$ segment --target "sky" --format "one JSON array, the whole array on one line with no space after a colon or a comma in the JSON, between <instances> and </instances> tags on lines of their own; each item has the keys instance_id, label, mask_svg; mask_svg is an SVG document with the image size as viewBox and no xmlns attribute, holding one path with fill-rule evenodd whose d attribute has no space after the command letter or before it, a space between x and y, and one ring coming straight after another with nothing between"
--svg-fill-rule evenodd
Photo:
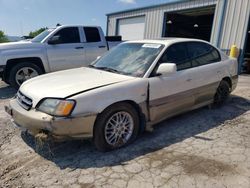
<instances>
[{"instance_id":1,"label":"sky","mask_svg":"<svg viewBox=\"0 0 250 188\"><path fill-rule=\"evenodd\" d=\"M141 7L164 3L176 0L0 0L0 30L4 31L6 35L15 36L19 36L28 35L29 32L38 29L42 27L54 27L57 23L64 24L96 25L101 26L106 33L106 14L112 12Z\"/></svg>"}]
</instances>

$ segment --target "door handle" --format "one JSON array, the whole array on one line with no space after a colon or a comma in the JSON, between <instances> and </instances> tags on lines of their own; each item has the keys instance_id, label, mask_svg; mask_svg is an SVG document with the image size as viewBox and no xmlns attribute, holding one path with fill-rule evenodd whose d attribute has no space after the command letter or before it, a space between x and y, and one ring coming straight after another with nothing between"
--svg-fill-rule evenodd
<instances>
[{"instance_id":1,"label":"door handle","mask_svg":"<svg viewBox=\"0 0 250 188\"><path fill-rule=\"evenodd\" d=\"M85 47L75 47L75 49L83 49Z\"/></svg>"},{"instance_id":2,"label":"door handle","mask_svg":"<svg viewBox=\"0 0 250 188\"><path fill-rule=\"evenodd\" d=\"M188 78L190 79L185 80L188 82L192 81L192 79Z\"/></svg>"},{"instance_id":3,"label":"door handle","mask_svg":"<svg viewBox=\"0 0 250 188\"><path fill-rule=\"evenodd\" d=\"M217 73L221 73L221 71L217 71Z\"/></svg>"},{"instance_id":4,"label":"door handle","mask_svg":"<svg viewBox=\"0 0 250 188\"><path fill-rule=\"evenodd\" d=\"M106 48L106 46L99 46L99 48Z\"/></svg>"}]
</instances>

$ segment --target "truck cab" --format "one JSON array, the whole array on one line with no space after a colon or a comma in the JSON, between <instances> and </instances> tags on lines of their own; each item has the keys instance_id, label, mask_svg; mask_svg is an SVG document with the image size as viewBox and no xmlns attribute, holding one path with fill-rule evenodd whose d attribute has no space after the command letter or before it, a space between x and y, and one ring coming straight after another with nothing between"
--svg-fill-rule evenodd
<instances>
[{"instance_id":1,"label":"truck cab","mask_svg":"<svg viewBox=\"0 0 250 188\"><path fill-rule=\"evenodd\" d=\"M112 47L120 43L120 38L114 37L115 41L107 41L101 28L97 26L65 25L48 29L30 41L24 41L0 44L0 75L4 81L17 88L25 81L41 74L79 67L86 66L93 62L97 57L102 55Z\"/></svg>"}]
</instances>

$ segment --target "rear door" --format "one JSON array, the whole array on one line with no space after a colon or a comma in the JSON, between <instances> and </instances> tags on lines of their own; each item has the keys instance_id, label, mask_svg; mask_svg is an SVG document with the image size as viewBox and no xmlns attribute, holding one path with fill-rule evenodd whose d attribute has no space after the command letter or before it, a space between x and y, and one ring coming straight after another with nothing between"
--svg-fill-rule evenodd
<instances>
[{"instance_id":1,"label":"rear door","mask_svg":"<svg viewBox=\"0 0 250 188\"><path fill-rule=\"evenodd\" d=\"M85 27L83 28L85 35L85 40L84 47L86 54L85 65L87 65L94 61L98 56L102 56L106 51L107 53L107 43L103 35L100 34L101 31L96 27Z\"/></svg>"},{"instance_id":2,"label":"rear door","mask_svg":"<svg viewBox=\"0 0 250 188\"><path fill-rule=\"evenodd\" d=\"M192 68L187 52L187 47L185 43L178 43L168 47L166 51L161 58L158 63L158 65L162 63L175 63L177 66L177 73L173 75L165 77L161 76L154 76L149 79L149 93L150 117L151 121L158 121L170 116L180 113L189 109L193 106L194 102L193 89L196 87L192 78L195 72Z\"/></svg>"},{"instance_id":3,"label":"rear door","mask_svg":"<svg viewBox=\"0 0 250 188\"><path fill-rule=\"evenodd\" d=\"M188 42L187 45L188 49L188 53L193 66L197 67L197 77L195 78L196 82L195 100L195 104L197 105L206 102L212 101L215 93L220 81L220 74L222 74L223 69L223 65L221 62L221 58L219 53L217 49L210 45L206 43L202 42Z\"/></svg>"},{"instance_id":4,"label":"rear door","mask_svg":"<svg viewBox=\"0 0 250 188\"><path fill-rule=\"evenodd\" d=\"M67 69L80 67L83 66L83 62L85 61L85 53L83 45L81 42L79 31L79 27L66 27L68 28L63 28L54 34L53 36L58 36L60 41L58 44L47 44L47 54L51 70L51 71L55 71Z\"/></svg>"}]
</instances>

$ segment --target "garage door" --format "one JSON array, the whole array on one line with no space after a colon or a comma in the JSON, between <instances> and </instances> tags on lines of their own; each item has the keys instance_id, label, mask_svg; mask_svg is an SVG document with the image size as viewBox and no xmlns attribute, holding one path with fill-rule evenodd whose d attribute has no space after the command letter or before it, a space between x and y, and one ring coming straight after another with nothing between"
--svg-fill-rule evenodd
<instances>
[{"instance_id":1,"label":"garage door","mask_svg":"<svg viewBox=\"0 0 250 188\"><path fill-rule=\"evenodd\" d=\"M141 17L136 17L123 19L119 19L118 24L118 35L121 35L123 40L133 40L144 39L145 21L145 16L139 16Z\"/></svg>"}]
</instances>

